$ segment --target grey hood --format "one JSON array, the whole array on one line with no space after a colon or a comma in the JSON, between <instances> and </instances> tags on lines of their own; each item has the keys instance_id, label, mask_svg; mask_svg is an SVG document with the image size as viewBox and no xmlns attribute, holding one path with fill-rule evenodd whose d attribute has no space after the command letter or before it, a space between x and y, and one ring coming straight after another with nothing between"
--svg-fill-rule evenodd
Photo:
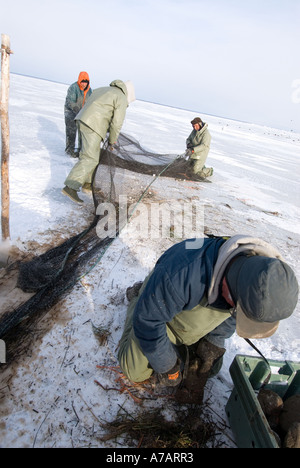
<instances>
[{"instance_id":1,"label":"grey hood","mask_svg":"<svg viewBox=\"0 0 300 468\"><path fill-rule=\"evenodd\" d=\"M208 300L209 304L213 304L218 299L220 284L224 275L227 266L234 257L241 254L250 255L258 255L278 259L284 261L284 260L278 250L264 240L246 235L235 235L226 241L221 247L219 251L218 259L215 265L211 282L208 293Z\"/></svg>"}]
</instances>

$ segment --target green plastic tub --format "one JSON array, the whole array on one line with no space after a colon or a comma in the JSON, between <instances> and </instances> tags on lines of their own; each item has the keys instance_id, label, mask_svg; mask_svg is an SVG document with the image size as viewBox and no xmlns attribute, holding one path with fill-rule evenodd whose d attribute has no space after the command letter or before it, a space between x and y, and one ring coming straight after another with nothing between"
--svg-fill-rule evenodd
<instances>
[{"instance_id":1,"label":"green plastic tub","mask_svg":"<svg viewBox=\"0 0 300 468\"><path fill-rule=\"evenodd\" d=\"M244 355L237 355L230 366L230 373L234 384L234 388L226 406L226 413L239 448L280 448L257 399L257 393L262 386L275 392L284 400L293 395L300 394L300 362L268 360L270 368L262 358ZM264 385L267 380L268 383Z\"/></svg>"}]
</instances>

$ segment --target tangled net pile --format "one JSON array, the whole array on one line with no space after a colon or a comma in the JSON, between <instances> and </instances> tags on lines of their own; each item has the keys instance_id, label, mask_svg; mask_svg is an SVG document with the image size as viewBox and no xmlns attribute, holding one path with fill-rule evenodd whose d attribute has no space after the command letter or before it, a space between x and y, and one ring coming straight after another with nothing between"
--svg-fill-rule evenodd
<instances>
[{"instance_id":1,"label":"tangled net pile","mask_svg":"<svg viewBox=\"0 0 300 468\"><path fill-rule=\"evenodd\" d=\"M59 299L73 287L76 283L91 267L88 262L95 262L95 256L100 259L114 239L108 237L99 239L96 228L100 215L95 215L93 221L87 229L30 261L20 265L17 286L25 292L35 293L26 302L19 305L16 309L4 312L0 318L0 338L7 343L16 342L18 335L16 328L27 319L34 320L39 314L52 308ZM131 203L138 203L143 197L147 196L147 189L155 179L159 176L190 180L196 180L189 168L189 163L182 157L171 154L159 154L147 151L133 138L120 133L117 144L112 153L109 149L106 141L101 150L100 162L95 171L93 179L93 196L95 208L101 203L106 202L113 203L118 211L119 195L125 195L129 198ZM117 235L123 227L117 225ZM8 363L10 357L8 352Z\"/></svg>"}]
</instances>

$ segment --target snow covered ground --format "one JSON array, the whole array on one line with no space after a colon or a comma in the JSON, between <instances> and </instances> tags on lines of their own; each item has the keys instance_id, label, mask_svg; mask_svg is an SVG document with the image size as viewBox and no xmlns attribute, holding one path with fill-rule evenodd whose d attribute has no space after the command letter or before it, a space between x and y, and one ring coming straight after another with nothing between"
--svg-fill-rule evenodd
<instances>
[{"instance_id":1,"label":"snow covered ground","mask_svg":"<svg viewBox=\"0 0 300 468\"><path fill-rule=\"evenodd\" d=\"M67 298L56 305L39 323L39 332L23 358L0 374L0 447L110 447L114 444L98 440L103 434L100 421L113 420L122 406L131 414L140 409L127 392L122 394L115 391L106 391L95 383L96 378L104 387L114 387L116 375L110 371L97 368L96 365L116 365L117 346L122 332L127 306L124 291L137 280L143 280L161 254L173 243L175 239L140 239L125 235L116 239L96 267L76 285ZM163 193L168 200L192 201L203 210L205 230L217 235L251 234L260 237L277 247L300 279L300 208L299 171L300 135L294 133L201 114L201 108L196 112L167 107L137 100L128 109L122 132L134 137L145 147L153 152L181 154L185 148L185 141L191 130L190 120L199 114L208 124L213 139L207 165L215 167L211 184L159 179L152 185L153 192ZM10 228L12 245L26 253L40 254L52 246L87 227L93 216L94 209L91 196L83 194L84 206L77 206L61 194L64 181L75 161L64 154L65 138L63 107L67 89L67 85L11 74L10 105L11 148L10 153ZM212 417L218 422L226 421L225 405L232 389L229 367L236 354L256 354L242 339L235 335L228 342L222 372L207 384L206 395L212 408ZM299 343L300 310L299 305L292 317L281 323L278 331L272 338L255 342L267 358L299 360ZM110 329L106 345L101 347L92 329L92 324ZM226 428L221 438L224 447L233 446L231 430ZM144 407L162 405L161 401L144 402Z\"/></svg>"}]
</instances>

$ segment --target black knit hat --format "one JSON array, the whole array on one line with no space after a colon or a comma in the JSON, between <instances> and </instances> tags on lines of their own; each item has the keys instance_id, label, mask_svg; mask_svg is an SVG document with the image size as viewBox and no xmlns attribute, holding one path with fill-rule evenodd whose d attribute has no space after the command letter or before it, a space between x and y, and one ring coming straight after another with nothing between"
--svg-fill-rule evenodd
<instances>
[{"instance_id":1,"label":"black knit hat","mask_svg":"<svg viewBox=\"0 0 300 468\"><path fill-rule=\"evenodd\" d=\"M247 338L264 338L273 335L278 327L280 320L287 318L292 314L297 304L299 291L298 282L292 269L284 262L276 258L272 258L261 256L239 256L230 266L226 275L227 282L234 301L237 306L237 324L236 328L238 335Z\"/></svg>"}]
</instances>

